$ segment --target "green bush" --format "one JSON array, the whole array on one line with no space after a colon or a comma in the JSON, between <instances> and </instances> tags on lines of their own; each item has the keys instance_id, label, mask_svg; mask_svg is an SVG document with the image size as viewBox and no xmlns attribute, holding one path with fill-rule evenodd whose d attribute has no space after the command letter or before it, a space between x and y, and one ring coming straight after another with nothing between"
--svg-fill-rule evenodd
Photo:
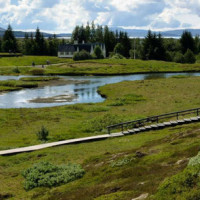
<instances>
[{"instance_id":1,"label":"green bush","mask_svg":"<svg viewBox=\"0 0 200 200\"><path fill-rule=\"evenodd\" d=\"M160 186L158 192L154 197L153 199L167 199L165 200L171 199L192 200L196 200L200 199L200 153L195 157L190 159L188 165L184 170L184 171L178 174L166 179Z\"/></svg>"},{"instance_id":2,"label":"green bush","mask_svg":"<svg viewBox=\"0 0 200 200\"><path fill-rule=\"evenodd\" d=\"M28 72L30 72L30 74L35 75L44 75L45 70L43 69L36 68L38 69L34 68L36 69L32 69Z\"/></svg>"},{"instance_id":3,"label":"green bush","mask_svg":"<svg viewBox=\"0 0 200 200\"><path fill-rule=\"evenodd\" d=\"M126 165L127 165L132 162L136 160L136 158L132 157L127 158L129 157L127 157L122 159L111 163L111 167L120 167Z\"/></svg>"},{"instance_id":4,"label":"green bush","mask_svg":"<svg viewBox=\"0 0 200 200\"><path fill-rule=\"evenodd\" d=\"M124 59L126 58L121 55L121 54L117 53L113 55L110 59Z\"/></svg>"},{"instance_id":5,"label":"green bush","mask_svg":"<svg viewBox=\"0 0 200 200\"><path fill-rule=\"evenodd\" d=\"M36 133L38 140L45 141L47 140L47 136L49 135L49 132L43 125L40 130Z\"/></svg>"},{"instance_id":6,"label":"green bush","mask_svg":"<svg viewBox=\"0 0 200 200\"><path fill-rule=\"evenodd\" d=\"M86 121L84 121L83 131L86 132L91 132L89 133L96 132L104 132L106 130L107 126L120 123L126 121L126 119L122 116L114 115L110 114L106 114L103 116L94 118L94 119Z\"/></svg>"},{"instance_id":7,"label":"green bush","mask_svg":"<svg viewBox=\"0 0 200 200\"><path fill-rule=\"evenodd\" d=\"M188 63L192 64L196 62L196 59L194 53L189 49L187 49L187 51L184 55L185 63Z\"/></svg>"},{"instance_id":8,"label":"green bush","mask_svg":"<svg viewBox=\"0 0 200 200\"><path fill-rule=\"evenodd\" d=\"M185 59L182 53L178 52L177 52L174 57L173 60L173 62L180 63L185 63Z\"/></svg>"},{"instance_id":9,"label":"green bush","mask_svg":"<svg viewBox=\"0 0 200 200\"><path fill-rule=\"evenodd\" d=\"M57 166L52 164L48 162L42 162L34 164L31 168L30 168L23 171L22 175L25 179L25 181L24 186L25 190L30 190L37 187L50 187L57 186L59 185L68 183L80 178L82 178L85 173L85 172L80 165L76 164L70 164Z\"/></svg>"},{"instance_id":10,"label":"green bush","mask_svg":"<svg viewBox=\"0 0 200 200\"><path fill-rule=\"evenodd\" d=\"M14 73L20 73L20 71L18 67L15 67L13 70Z\"/></svg>"},{"instance_id":11,"label":"green bush","mask_svg":"<svg viewBox=\"0 0 200 200\"><path fill-rule=\"evenodd\" d=\"M97 59L103 59L104 57L101 49L99 45L97 45L94 50L94 54Z\"/></svg>"},{"instance_id":12,"label":"green bush","mask_svg":"<svg viewBox=\"0 0 200 200\"><path fill-rule=\"evenodd\" d=\"M92 57L89 52L85 51L87 50L83 50L79 52L76 52L73 56L73 60L76 61L81 60L85 60L92 59Z\"/></svg>"}]
</instances>

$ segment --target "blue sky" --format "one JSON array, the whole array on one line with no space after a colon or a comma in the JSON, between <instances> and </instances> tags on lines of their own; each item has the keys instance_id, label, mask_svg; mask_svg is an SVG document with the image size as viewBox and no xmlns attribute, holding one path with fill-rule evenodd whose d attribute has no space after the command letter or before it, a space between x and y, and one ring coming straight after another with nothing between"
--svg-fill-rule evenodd
<instances>
[{"instance_id":1,"label":"blue sky","mask_svg":"<svg viewBox=\"0 0 200 200\"><path fill-rule=\"evenodd\" d=\"M186 28L200 28L200 0L0 0L0 27L5 28L6 29L9 23L14 30L35 30L38 26L42 31L60 33L70 33L76 25L86 24L88 20L89 22L93 21L97 24L103 25L116 26L127 28L141 29L162 30L166 30Z\"/></svg>"}]
</instances>

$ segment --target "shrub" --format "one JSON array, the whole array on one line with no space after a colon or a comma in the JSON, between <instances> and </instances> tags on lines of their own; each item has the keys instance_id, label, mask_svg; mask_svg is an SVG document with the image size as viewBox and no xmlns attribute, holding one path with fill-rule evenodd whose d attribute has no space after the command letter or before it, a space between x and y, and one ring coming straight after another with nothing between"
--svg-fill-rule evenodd
<instances>
[{"instance_id":1,"label":"shrub","mask_svg":"<svg viewBox=\"0 0 200 200\"><path fill-rule=\"evenodd\" d=\"M126 58L121 55L121 54L117 53L113 55L110 59L124 59Z\"/></svg>"},{"instance_id":2,"label":"shrub","mask_svg":"<svg viewBox=\"0 0 200 200\"><path fill-rule=\"evenodd\" d=\"M80 60L85 60L92 59L92 57L89 52L85 51L87 50L83 50L79 52L76 52L73 56L73 60L77 61Z\"/></svg>"},{"instance_id":3,"label":"shrub","mask_svg":"<svg viewBox=\"0 0 200 200\"><path fill-rule=\"evenodd\" d=\"M47 139L48 134L49 136L49 132L43 125L40 130L37 132L37 136L38 140L42 140L46 141Z\"/></svg>"},{"instance_id":4,"label":"shrub","mask_svg":"<svg viewBox=\"0 0 200 200\"><path fill-rule=\"evenodd\" d=\"M117 43L114 48L114 52L117 54L119 54L123 55L124 53L124 47L121 43Z\"/></svg>"},{"instance_id":5,"label":"shrub","mask_svg":"<svg viewBox=\"0 0 200 200\"><path fill-rule=\"evenodd\" d=\"M127 165L132 162L136 160L136 158L132 157L129 158L127 157L122 159L111 163L111 167L120 167L126 165Z\"/></svg>"},{"instance_id":6,"label":"shrub","mask_svg":"<svg viewBox=\"0 0 200 200\"><path fill-rule=\"evenodd\" d=\"M39 69L33 68L35 69L31 69L30 72L29 70L30 74L35 75L44 75L45 70L43 69L41 69L37 68Z\"/></svg>"},{"instance_id":7,"label":"shrub","mask_svg":"<svg viewBox=\"0 0 200 200\"><path fill-rule=\"evenodd\" d=\"M174 57L173 61L177 63L184 63L185 61L185 59L182 53L178 52L177 52Z\"/></svg>"},{"instance_id":8,"label":"shrub","mask_svg":"<svg viewBox=\"0 0 200 200\"><path fill-rule=\"evenodd\" d=\"M18 67L15 67L13 70L14 73L20 73L20 71Z\"/></svg>"},{"instance_id":9,"label":"shrub","mask_svg":"<svg viewBox=\"0 0 200 200\"><path fill-rule=\"evenodd\" d=\"M196 62L196 59L194 53L189 49L187 49L187 51L184 55L185 63L191 63L192 64Z\"/></svg>"},{"instance_id":10,"label":"shrub","mask_svg":"<svg viewBox=\"0 0 200 200\"><path fill-rule=\"evenodd\" d=\"M187 167L185 168L183 172L177 174L169 178L165 179L165 180L159 187L158 193L155 195L153 199L167 199L165 200L172 199L195 200L196 200L200 198L200 191L199 193L200 187L200 183L199 185L200 179L200 153L195 157L190 159L190 160Z\"/></svg>"},{"instance_id":11,"label":"shrub","mask_svg":"<svg viewBox=\"0 0 200 200\"><path fill-rule=\"evenodd\" d=\"M42 162L34 164L31 168L30 168L23 171L22 175L25 179L25 181L24 186L25 190L30 190L37 187L50 187L57 186L59 185L68 183L80 178L82 178L85 173L85 172L80 165L76 164L70 164L57 166L52 164L48 162Z\"/></svg>"},{"instance_id":12,"label":"shrub","mask_svg":"<svg viewBox=\"0 0 200 200\"><path fill-rule=\"evenodd\" d=\"M84 121L83 131L86 132L91 132L89 133L96 132L103 132L105 131L107 126L120 123L126 121L126 119L122 116L114 115L110 114L106 114L103 116L94 118L94 119L86 121Z\"/></svg>"},{"instance_id":13,"label":"shrub","mask_svg":"<svg viewBox=\"0 0 200 200\"><path fill-rule=\"evenodd\" d=\"M95 55L97 59L103 59L104 57L101 49L99 45L97 45L94 50L94 55Z\"/></svg>"}]
</instances>

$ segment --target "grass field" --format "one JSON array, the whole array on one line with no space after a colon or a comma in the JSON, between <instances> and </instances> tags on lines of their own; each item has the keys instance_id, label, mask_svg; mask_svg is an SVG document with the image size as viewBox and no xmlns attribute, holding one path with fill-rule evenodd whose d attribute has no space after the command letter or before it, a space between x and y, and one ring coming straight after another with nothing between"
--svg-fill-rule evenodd
<instances>
[{"instance_id":1,"label":"grass field","mask_svg":"<svg viewBox=\"0 0 200 200\"><path fill-rule=\"evenodd\" d=\"M43 86L45 84L43 83L48 84L48 82L56 80L57 80L61 79L57 77L29 77L25 78L20 78L20 80L12 80L0 81L0 92L6 92L20 90L26 88L35 88L39 86Z\"/></svg>"},{"instance_id":2,"label":"grass field","mask_svg":"<svg viewBox=\"0 0 200 200\"><path fill-rule=\"evenodd\" d=\"M47 56L24 56L20 57L13 57L9 58L5 57L0 58L0 75L12 75L27 74L31 75L31 74L35 75L31 72L34 68L30 66L32 66L32 62L34 62L36 66L39 66L46 65L46 61L48 60L53 64L63 63L67 63L71 61L70 59L62 59L57 57ZM42 73L39 74L43 74L43 71Z\"/></svg>"},{"instance_id":3,"label":"grass field","mask_svg":"<svg viewBox=\"0 0 200 200\"><path fill-rule=\"evenodd\" d=\"M199 150L199 133L200 125L197 123L188 125L173 127L164 130L154 131L128 136L121 138L115 138L102 141L80 144L56 147L30 153L26 153L10 156L0 157L0 199L77 199L88 200L92 199L101 200L130 200L145 193L149 193L149 199L154 198L150 196L155 194L159 185L164 179L182 171L186 166L189 158L196 155ZM0 146L1 150L42 143L37 140L36 133L43 125L49 130L49 134L48 142L100 134L106 133L106 126L117 122L136 119L159 114L193 108L200 107L200 77L185 77L187 76L164 79L137 81L127 81L120 83L108 85L99 88L99 92L108 98L104 102L96 104L79 104L67 106L35 109L0 109ZM48 161L54 164L77 163L82 165L86 172L85 176L81 179L65 185L52 188L37 188L28 192L23 189L23 179L21 172L36 163L41 161Z\"/></svg>"},{"instance_id":4,"label":"grass field","mask_svg":"<svg viewBox=\"0 0 200 200\"><path fill-rule=\"evenodd\" d=\"M118 75L123 74L144 73L159 72L173 72L192 71L197 72L195 71L200 71L200 64L183 64L170 62L158 61L147 61L128 59L104 59L102 60L96 60L77 62L72 62L58 66L50 66L46 71L47 74L54 74L85 75L109 75L114 74Z\"/></svg>"},{"instance_id":5,"label":"grass field","mask_svg":"<svg viewBox=\"0 0 200 200\"><path fill-rule=\"evenodd\" d=\"M141 73L146 73L157 72L155 73L164 72L195 72L200 71L200 64L183 64L170 62L158 61L147 61L128 59L114 59L92 60L83 61L79 62L75 62L71 59L63 59L55 57L45 56L22 56L24 57L4 58L0 58L0 75L17 75L21 74L32 75L113 75ZM31 63L35 61L35 65L40 67L46 64L46 60L49 60L52 64L56 64L61 63L60 65L52 65L39 70L38 70L33 67L29 67L33 64Z\"/></svg>"}]
</instances>

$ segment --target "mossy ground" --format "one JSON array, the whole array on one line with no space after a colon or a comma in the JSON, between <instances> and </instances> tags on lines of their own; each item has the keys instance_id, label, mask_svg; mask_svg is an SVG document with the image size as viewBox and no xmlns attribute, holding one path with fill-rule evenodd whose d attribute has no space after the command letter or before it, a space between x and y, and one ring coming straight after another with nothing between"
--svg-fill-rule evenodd
<instances>
[{"instance_id":1,"label":"mossy ground","mask_svg":"<svg viewBox=\"0 0 200 200\"><path fill-rule=\"evenodd\" d=\"M150 196L155 194L159 185L165 178L182 171L186 166L189 158L195 156L199 150L199 131L200 127L199 123L174 127L161 130L146 132L139 134L87 143L50 148L34 152L0 157L0 198L8 197L12 199L75 199L90 200L94 199L98 200L105 199L112 200L125 199L129 200L148 192ZM36 132L43 124L49 131L49 142L106 133L106 124L108 119L112 122L115 115L115 120L129 120L181 110L200 107L200 77L185 77L183 78L173 78L153 80L135 81L128 81L120 83L108 85L99 88L99 92L108 98L104 102L96 104L80 104L68 106L34 109L0 109L0 145L1 149L6 149L37 144ZM81 179L65 185L54 188L39 188L26 192L23 188L23 178L21 175L21 171L40 161L48 161L54 164L64 164L69 162L81 164L86 171L85 176ZM184 162L176 162L181 160Z\"/></svg>"}]
</instances>

